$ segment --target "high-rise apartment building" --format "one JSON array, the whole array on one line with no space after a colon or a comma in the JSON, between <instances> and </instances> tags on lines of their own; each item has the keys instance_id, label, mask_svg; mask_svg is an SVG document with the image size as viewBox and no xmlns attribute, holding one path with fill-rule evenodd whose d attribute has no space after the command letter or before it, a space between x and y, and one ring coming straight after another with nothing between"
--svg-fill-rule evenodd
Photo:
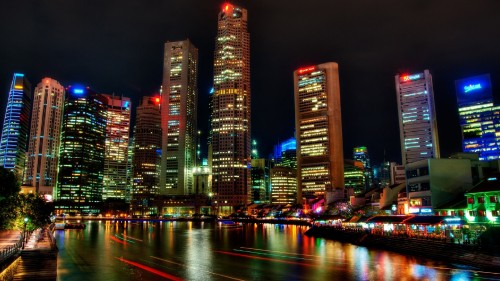
<instances>
[{"instance_id":1,"label":"high-rise apartment building","mask_svg":"<svg viewBox=\"0 0 500 281\"><path fill-rule=\"evenodd\" d=\"M403 165L424 159L431 158L440 158L437 125L434 100L432 77L428 69L421 73L398 75L395 76L395 81L397 97L401 147Z\"/></svg>"},{"instance_id":2,"label":"high-rise apartment building","mask_svg":"<svg viewBox=\"0 0 500 281\"><path fill-rule=\"evenodd\" d=\"M161 100L158 95L157 97L143 97L142 102L137 108L134 135L133 172L133 182L131 207L134 215L142 215L154 213L157 214L157 211L152 209L152 204L155 198L159 193L160 166L161 158L161 142L162 138L161 121L161 113L160 106Z\"/></svg>"},{"instance_id":3,"label":"high-rise apartment building","mask_svg":"<svg viewBox=\"0 0 500 281\"><path fill-rule=\"evenodd\" d=\"M340 93L338 70L338 63L330 62L295 70L294 75L295 101L295 120L297 136L298 190L298 200L300 204L303 198L324 197L328 191L332 196L327 196L328 200L342 199L344 184L344 165L342 131Z\"/></svg>"},{"instance_id":4,"label":"high-rise apartment building","mask_svg":"<svg viewBox=\"0 0 500 281\"><path fill-rule=\"evenodd\" d=\"M192 173L196 160L197 116L197 82L198 60L198 49L188 40L173 42L166 42L165 47L161 107L162 121L162 150L160 184L160 193L166 195L184 195L193 194L193 178Z\"/></svg>"},{"instance_id":5,"label":"high-rise apartment building","mask_svg":"<svg viewBox=\"0 0 500 281\"><path fill-rule=\"evenodd\" d=\"M231 213L235 206L248 204L251 199L250 195L251 127L251 100L250 77L250 36L247 30L248 10L229 4L224 4L218 16L218 27L214 58L214 91L212 95L211 130L211 145L213 181L212 187L214 195L213 199L220 213Z\"/></svg>"},{"instance_id":6,"label":"high-rise apartment building","mask_svg":"<svg viewBox=\"0 0 500 281\"><path fill-rule=\"evenodd\" d=\"M15 172L20 183L23 180L30 125L30 118L32 98L31 91L31 84L22 73L14 73L13 78L9 92L7 102L2 132L0 140L0 166Z\"/></svg>"},{"instance_id":7,"label":"high-rise apartment building","mask_svg":"<svg viewBox=\"0 0 500 281\"><path fill-rule=\"evenodd\" d=\"M500 106L494 104L492 93L492 88L489 74L485 74L455 81L460 125L462 130L462 146L464 152L470 152L479 154L479 160L491 160L498 159L500 155Z\"/></svg>"},{"instance_id":8,"label":"high-rise apartment building","mask_svg":"<svg viewBox=\"0 0 500 281\"><path fill-rule=\"evenodd\" d=\"M127 172L129 166L128 149L130 133L130 123L131 105L130 98L121 96L104 94L101 95L106 98L107 119L106 124L105 159L104 158L103 199L112 198L130 200L130 192L128 183Z\"/></svg>"},{"instance_id":9,"label":"high-rise apartment building","mask_svg":"<svg viewBox=\"0 0 500 281\"><path fill-rule=\"evenodd\" d=\"M57 80L46 77L36 86L34 93L31 123L27 160L27 166L25 176L25 185L35 187L36 192L40 194L47 194L52 195L57 179L57 173L59 154L61 128L63 117L63 109L65 97L65 89Z\"/></svg>"},{"instance_id":10,"label":"high-rise apartment building","mask_svg":"<svg viewBox=\"0 0 500 281\"><path fill-rule=\"evenodd\" d=\"M57 208L61 213L75 212L83 214L95 213L99 212L97 204L102 202L105 150L107 111L107 98L87 88L69 87L67 91L67 97L64 104L63 125L62 125L58 180L55 194L60 203Z\"/></svg>"}]
</instances>

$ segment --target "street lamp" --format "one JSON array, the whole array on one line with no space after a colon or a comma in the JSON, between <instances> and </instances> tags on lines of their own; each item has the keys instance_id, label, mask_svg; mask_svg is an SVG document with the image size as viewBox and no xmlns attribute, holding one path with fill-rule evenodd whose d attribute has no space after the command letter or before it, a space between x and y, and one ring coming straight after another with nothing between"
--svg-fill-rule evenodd
<instances>
[{"instance_id":1,"label":"street lamp","mask_svg":"<svg viewBox=\"0 0 500 281\"><path fill-rule=\"evenodd\" d=\"M26 233L26 228L28 220L28 219L26 216L24 219L23 234L23 238L22 249L26 248L25 247L26 242L27 244Z\"/></svg>"}]
</instances>

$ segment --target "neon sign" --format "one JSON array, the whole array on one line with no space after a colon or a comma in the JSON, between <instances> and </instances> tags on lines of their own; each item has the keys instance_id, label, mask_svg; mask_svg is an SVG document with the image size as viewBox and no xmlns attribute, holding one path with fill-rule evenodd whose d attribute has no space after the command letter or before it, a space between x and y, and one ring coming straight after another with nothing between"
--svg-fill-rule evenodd
<instances>
[{"instance_id":1,"label":"neon sign","mask_svg":"<svg viewBox=\"0 0 500 281\"><path fill-rule=\"evenodd\" d=\"M415 74L413 75L406 75L402 77L403 82L411 81L414 80L419 79L421 78L421 74Z\"/></svg>"},{"instance_id":2,"label":"neon sign","mask_svg":"<svg viewBox=\"0 0 500 281\"><path fill-rule=\"evenodd\" d=\"M84 92L84 90L82 89L74 89L73 92L75 94L83 94Z\"/></svg>"},{"instance_id":3,"label":"neon sign","mask_svg":"<svg viewBox=\"0 0 500 281\"><path fill-rule=\"evenodd\" d=\"M476 84L472 85L474 84L472 84L464 86L464 92L467 93L471 91L476 91L474 90L482 89L482 87L480 83Z\"/></svg>"},{"instance_id":4,"label":"neon sign","mask_svg":"<svg viewBox=\"0 0 500 281\"><path fill-rule=\"evenodd\" d=\"M313 71L314 69L315 71L315 67L313 66L310 67L302 68L298 70L298 73L301 74Z\"/></svg>"}]
</instances>

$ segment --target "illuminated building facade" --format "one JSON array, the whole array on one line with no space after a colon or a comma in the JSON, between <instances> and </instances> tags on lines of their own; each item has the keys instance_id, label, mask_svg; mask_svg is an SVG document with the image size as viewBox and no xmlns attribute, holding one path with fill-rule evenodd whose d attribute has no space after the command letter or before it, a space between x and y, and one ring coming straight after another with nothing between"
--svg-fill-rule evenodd
<instances>
[{"instance_id":1,"label":"illuminated building facade","mask_svg":"<svg viewBox=\"0 0 500 281\"><path fill-rule=\"evenodd\" d=\"M32 99L31 92L31 83L25 78L24 74L18 73L14 73L13 78L9 92L0 142L0 166L15 172L20 182L23 179L28 141L30 115Z\"/></svg>"},{"instance_id":2,"label":"illuminated building facade","mask_svg":"<svg viewBox=\"0 0 500 281\"><path fill-rule=\"evenodd\" d=\"M373 180L373 177L371 164L368 152L367 147L363 146L358 146L360 147L354 147L353 150L353 159L357 161L361 161L363 163L365 178L364 183L365 181L365 190L368 190L372 184Z\"/></svg>"},{"instance_id":3,"label":"illuminated building facade","mask_svg":"<svg viewBox=\"0 0 500 281\"><path fill-rule=\"evenodd\" d=\"M107 112L107 98L94 92L88 88L68 87L64 108L59 165L59 170L57 186L55 194L59 201L58 206L59 212L65 213L72 212L78 212L82 214L97 213L99 211L96 205L102 201L104 168Z\"/></svg>"},{"instance_id":4,"label":"illuminated building facade","mask_svg":"<svg viewBox=\"0 0 500 281\"><path fill-rule=\"evenodd\" d=\"M156 97L143 97L141 105L137 107L134 136L133 171L133 182L131 207L134 215L140 215L157 213L152 204L155 198L159 193L160 166L161 158L161 142L162 138L160 105L161 101L159 96Z\"/></svg>"},{"instance_id":5,"label":"illuminated building facade","mask_svg":"<svg viewBox=\"0 0 500 281\"><path fill-rule=\"evenodd\" d=\"M103 183L104 187L103 194L103 200L110 198L124 199L130 202L130 195L129 184L127 176L129 166L128 149L130 133L130 123L131 105L130 98L114 95L102 94L106 99L106 105L107 113L105 151L104 170L104 174Z\"/></svg>"},{"instance_id":6,"label":"illuminated building facade","mask_svg":"<svg viewBox=\"0 0 500 281\"><path fill-rule=\"evenodd\" d=\"M250 174L251 154L251 100L250 77L250 38L247 28L247 10L230 4L224 4L218 16L218 27L214 58L214 92L212 96L211 129L212 173L214 199L218 207L218 213L232 213L234 206L249 204L251 199L250 192L251 178Z\"/></svg>"},{"instance_id":7,"label":"illuminated building facade","mask_svg":"<svg viewBox=\"0 0 500 281\"><path fill-rule=\"evenodd\" d=\"M257 204L264 203L269 203L269 196L271 189L270 172L272 162L268 159L261 158L257 159L251 159L251 182L252 186L251 191L251 198L252 202Z\"/></svg>"},{"instance_id":8,"label":"illuminated building facade","mask_svg":"<svg viewBox=\"0 0 500 281\"><path fill-rule=\"evenodd\" d=\"M271 204L295 204L297 201L297 170L294 168L280 166L276 166L271 169Z\"/></svg>"},{"instance_id":9,"label":"illuminated building facade","mask_svg":"<svg viewBox=\"0 0 500 281\"><path fill-rule=\"evenodd\" d=\"M25 185L35 187L35 191L40 194L47 194L52 195L57 179L57 170L59 153L61 129L65 96L65 89L58 81L51 78L46 77L37 85L34 92L30 134L28 147L27 164L25 179Z\"/></svg>"},{"instance_id":10,"label":"illuminated building facade","mask_svg":"<svg viewBox=\"0 0 500 281\"><path fill-rule=\"evenodd\" d=\"M297 168L296 139L293 137L279 144L274 147L274 155L275 165L284 167Z\"/></svg>"},{"instance_id":11,"label":"illuminated building facade","mask_svg":"<svg viewBox=\"0 0 500 281\"><path fill-rule=\"evenodd\" d=\"M354 160L345 160L344 167L344 173L345 189L352 189L352 194L357 195L365 194L364 193L366 190L366 181L364 164L360 161Z\"/></svg>"},{"instance_id":12,"label":"illuminated building facade","mask_svg":"<svg viewBox=\"0 0 500 281\"><path fill-rule=\"evenodd\" d=\"M196 160L197 118L197 82L198 60L198 49L188 40L173 42L169 42L165 44L161 108L162 118L162 150L160 184L160 193L167 195L186 195L193 194L193 178L192 173Z\"/></svg>"},{"instance_id":13,"label":"illuminated building facade","mask_svg":"<svg viewBox=\"0 0 500 281\"><path fill-rule=\"evenodd\" d=\"M434 103L432 77L428 70L424 70L422 73L398 75L395 76L395 82L397 97L398 111L403 165L428 158L440 158L437 125Z\"/></svg>"},{"instance_id":14,"label":"illuminated building facade","mask_svg":"<svg viewBox=\"0 0 500 281\"><path fill-rule=\"evenodd\" d=\"M298 188L298 199L300 204L303 198L323 197L327 191L334 196L328 196L329 200L335 200L343 198L344 178L344 166L341 113L338 63L330 62L314 66L299 69L294 72L295 100L295 120L297 136Z\"/></svg>"},{"instance_id":15,"label":"illuminated building facade","mask_svg":"<svg viewBox=\"0 0 500 281\"><path fill-rule=\"evenodd\" d=\"M470 152L479 154L479 160L494 160L499 158L500 152L500 106L495 106L493 100L491 83L489 74L485 74L479 76L471 77L455 81L460 123L462 131L462 140L463 152Z\"/></svg>"}]
</instances>

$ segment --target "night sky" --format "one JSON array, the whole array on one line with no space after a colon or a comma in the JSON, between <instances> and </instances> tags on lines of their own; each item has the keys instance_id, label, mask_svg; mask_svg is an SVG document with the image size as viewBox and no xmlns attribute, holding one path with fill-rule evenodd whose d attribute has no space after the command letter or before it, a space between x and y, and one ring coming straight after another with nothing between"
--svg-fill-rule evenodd
<instances>
[{"instance_id":1,"label":"night sky","mask_svg":"<svg viewBox=\"0 0 500 281\"><path fill-rule=\"evenodd\" d=\"M366 145L374 163L386 160L401 162L394 75L398 73L411 73L429 69L433 77L441 153L442 158L461 150L461 137L456 106L454 80L485 73L491 73L494 96L500 94L500 0L383 1L361 0L355 1L311 0L305 1L283 0L248 0L231 2L248 9L251 43L252 137L258 141L261 155L270 154L273 145L292 136L294 132L293 71L300 67L332 61L339 63L345 159L351 158L353 146ZM206 133L208 114L207 97L212 84L213 53L217 26L217 15L224 1L198 0L99 0L18 0L0 2L0 115L3 124L4 109L13 72L23 72L34 86L46 75L58 80L65 86L77 83L87 85L100 92L121 94L132 98L135 108L141 96L155 94L161 86L164 42L189 39L199 48L199 127Z\"/></svg>"}]
</instances>

